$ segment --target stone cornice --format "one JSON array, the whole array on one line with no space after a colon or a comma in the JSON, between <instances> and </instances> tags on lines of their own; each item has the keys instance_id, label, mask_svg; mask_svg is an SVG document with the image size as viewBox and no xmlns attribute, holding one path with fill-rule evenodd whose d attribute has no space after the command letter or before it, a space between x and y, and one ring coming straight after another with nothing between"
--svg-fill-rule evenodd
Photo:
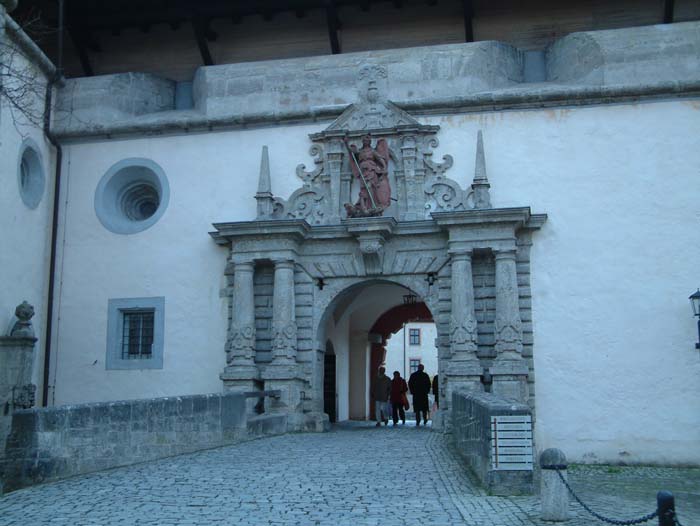
<instances>
[{"instance_id":1,"label":"stone cornice","mask_svg":"<svg viewBox=\"0 0 700 526\"><path fill-rule=\"evenodd\" d=\"M605 86L579 86L535 84L448 98L424 98L419 100L395 101L396 105L417 115L467 113L612 104L618 103L700 97L700 80L689 81ZM166 111L104 123L92 123L84 122L68 126L63 125L61 116L57 116L55 135L62 140L78 142L82 139L115 138L127 138L133 136L179 134L292 124L307 123L333 119L339 116L349 105L341 106L311 107L305 110L253 112L232 115L207 115L196 110Z\"/></svg>"},{"instance_id":2,"label":"stone cornice","mask_svg":"<svg viewBox=\"0 0 700 526\"><path fill-rule=\"evenodd\" d=\"M488 209L470 210L454 212L438 212L431 214L439 226L447 227L461 225L500 224L506 223L515 224L520 227L525 226L531 217L530 207L518 207L516 208L504 208Z\"/></svg>"},{"instance_id":3,"label":"stone cornice","mask_svg":"<svg viewBox=\"0 0 700 526\"><path fill-rule=\"evenodd\" d=\"M215 231L209 233L218 245L229 245L232 240L250 237L270 236L291 237L299 241L338 239L355 237L360 234L378 233L385 237L421 235L438 233L452 226L463 226L509 224L519 229L538 230L547 219L547 214L531 214L529 206L516 208L504 208L433 213L433 219L413 221L396 221L393 217L360 218L344 219L340 224L332 225L312 226L302 220L272 220L214 223Z\"/></svg>"}]
</instances>

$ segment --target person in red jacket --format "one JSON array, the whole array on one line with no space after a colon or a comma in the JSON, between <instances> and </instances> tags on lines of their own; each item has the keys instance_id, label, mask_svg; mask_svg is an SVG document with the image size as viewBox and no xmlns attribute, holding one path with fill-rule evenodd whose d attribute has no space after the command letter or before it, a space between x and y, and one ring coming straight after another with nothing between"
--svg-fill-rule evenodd
<instances>
[{"instance_id":1,"label":"person in red jacket","mask_svg":"<svg viewBox=\"0 0 700 526\"><path fill-rule=\"evenodd\" d=\"M394 371L391 383L390 399L392 406L392 416L393 424L396 426L400 417L402 424L405 424L405 410L407 403L406 392L409 390L405 380L401 376L399 371Z\"/></svg>"}]
</instances>

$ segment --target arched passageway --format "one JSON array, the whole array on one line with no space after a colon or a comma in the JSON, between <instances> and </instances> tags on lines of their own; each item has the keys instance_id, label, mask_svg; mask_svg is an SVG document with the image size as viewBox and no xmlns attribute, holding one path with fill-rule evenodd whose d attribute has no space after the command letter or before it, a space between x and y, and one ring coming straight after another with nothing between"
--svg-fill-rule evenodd
<instances>
[{"instance_id":1,"label":"arched passageway","mask_svg":"<svg viewBox=\"0 0 700 526\"><path fill-rule=\"evenodd\" d=\"M355 284L337 294L327 307L319 327L319 339L326 341L324 361L324 410L331 420L364 420L374 418L374 409L370 394L378 368L385 361L387 340L410 320L432 322L433 316L426 303L405 285L386 280L370 280ZM325 389L330 385L336 386L335 404L331 409L330 396ZM327 356L329 348L333 351L333 359ZM333 416L326 408L338 411ZM329 361L334 362L334 368L329 367Z\"/></svg>"}]
</instances>

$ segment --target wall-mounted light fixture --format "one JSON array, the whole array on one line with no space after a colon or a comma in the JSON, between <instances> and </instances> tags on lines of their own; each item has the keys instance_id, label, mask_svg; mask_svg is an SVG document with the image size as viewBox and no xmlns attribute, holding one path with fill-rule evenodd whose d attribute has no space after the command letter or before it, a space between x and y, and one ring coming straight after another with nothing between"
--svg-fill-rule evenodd
<instances>
[{"instance_id":1,"label":"wall-mounted light fixture","mask_svg":"<svg viewBox=\"0 0 700 526\"><path fill-rule=\"evenodd\" d=\"M322 277L318 277L316 281L316 286L317 286L319 290L323 290L323 289L325 285L324 280Z\"/></svg>"},{"instance_id":2,"label":"wall-mounted light fixture","mask_svg":"<svg viewBox=\"0 0 700 526\"><path fill-rule=\"evenodd\" d=\"M433 272L429 272L431 273L428 273L426 278L425 279L427 282L429 286L431 286L435 283L436 279L436 274Z\"/></svg>"},{"instance_id":3,"label":"wall-mounted light fixture","mask_svg":"<svg viewBox=\"0 0 700 526\"><path fill-rule=\"evenodd\" d=\"M690 301L693 311L694 316L698 317L698 343L694 344L696 349L700 349L700 289L699 289L688 297Z\"/></svg>"}]
</instances>

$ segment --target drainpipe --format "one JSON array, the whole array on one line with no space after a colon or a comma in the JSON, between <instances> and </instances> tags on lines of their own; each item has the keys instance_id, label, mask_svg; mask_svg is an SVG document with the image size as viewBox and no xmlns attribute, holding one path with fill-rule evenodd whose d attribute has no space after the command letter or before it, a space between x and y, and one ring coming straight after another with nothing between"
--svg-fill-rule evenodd
<instances>
[{"instance_id":1,"label":"drainpipe","mask_svg":"<svg viewBox=\"0 0 700 526\"><path fill-rule=\"evenodd\" d=\"M52 221L51 243L47 305L47 312L44 349L44 366L43 375L42 406L46 407L48 403L48 396L51 350L56 262L60 192L60 184L63 149L50 129L51 121L52 93L54 86L63 84L63 44L64 22L64 0L58 0L58 14L59 18L58 37L58 62L55 74L48 82L46 88L43 130L46 137L56 150L56 156Z\"/></svg>"}]
</instances>

